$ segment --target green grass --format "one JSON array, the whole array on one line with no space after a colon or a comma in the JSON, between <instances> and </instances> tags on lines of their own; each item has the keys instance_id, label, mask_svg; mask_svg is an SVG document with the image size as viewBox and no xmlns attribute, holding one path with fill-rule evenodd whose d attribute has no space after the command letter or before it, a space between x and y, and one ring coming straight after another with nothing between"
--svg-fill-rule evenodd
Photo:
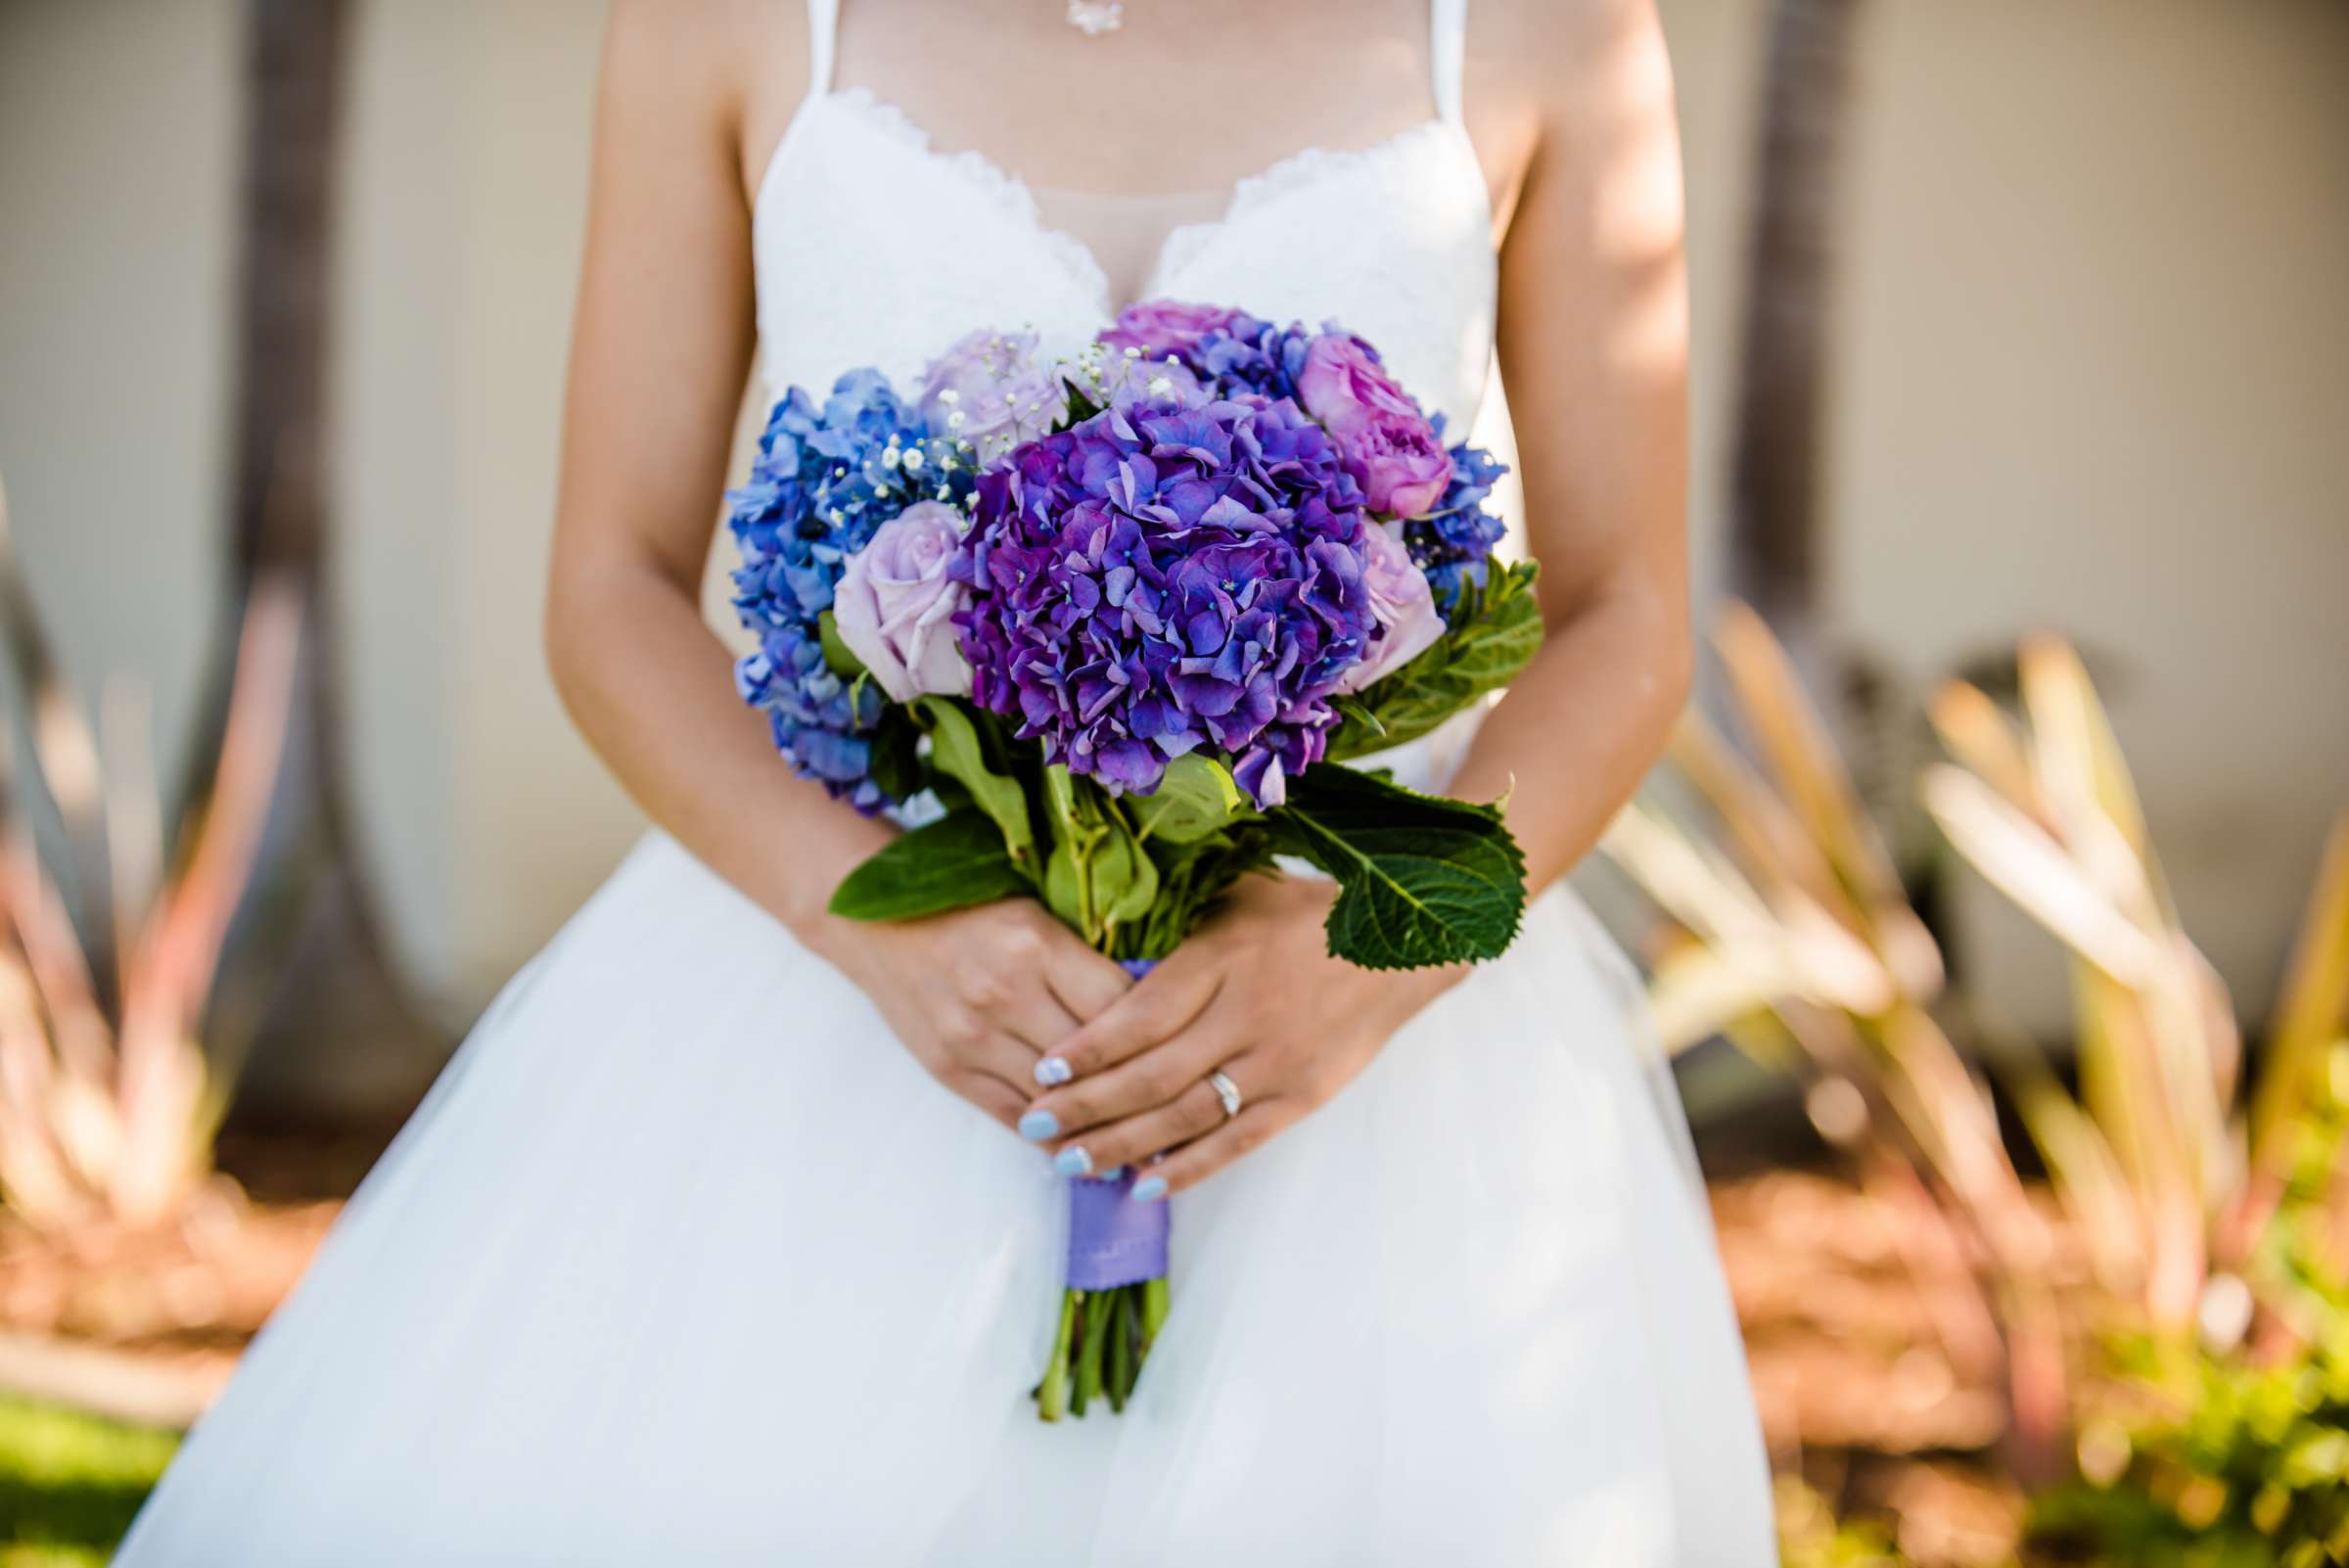
<instances>
[{"instance_id":1,"label":"green grass","mask_svg":"<svg viewBox=\"0 0 2349 1568\"><path fill-rule=\"evenodd\" d=\"M176 1434L121 1426L65 1410L0 1398L0 1568L102 1568L178 1445Z\"/></svg>"}]
</instances>

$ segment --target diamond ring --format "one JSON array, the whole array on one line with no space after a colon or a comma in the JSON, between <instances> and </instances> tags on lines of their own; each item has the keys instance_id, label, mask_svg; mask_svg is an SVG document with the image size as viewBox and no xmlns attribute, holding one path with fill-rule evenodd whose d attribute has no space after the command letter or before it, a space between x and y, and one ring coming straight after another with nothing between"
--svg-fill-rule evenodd
<instances>
[{"instance_id":1,"label":"diamond ring","mask_svg":"<svg viewBox=\"0 0 2349 1568\"><path fill-rule=\"evenodd\" d=\"M1221 1070L1210 1072L1206 1081L1215 1091L1221 1100L1226 1120L1236 1117L1241 1111L1244 1101L1240 1090L1231 1078Z\"/></svg>"}]
</instances>

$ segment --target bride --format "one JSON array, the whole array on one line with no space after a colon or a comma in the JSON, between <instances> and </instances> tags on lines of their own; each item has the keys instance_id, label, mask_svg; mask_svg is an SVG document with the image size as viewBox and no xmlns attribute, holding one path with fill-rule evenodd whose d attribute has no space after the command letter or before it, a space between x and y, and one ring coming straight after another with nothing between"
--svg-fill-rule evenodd
<instances>
[{"instance_id":1,"label":"bride","mask_svg":"<svg viewBox=\"0 0 2349 1568\"><path fill-rule=\"evenodd\" d=\"M1326 882L1251 880L1176 956L1136 985L1026 901L896 926L845 926L824 912L831 889L895 829L834 804L779 762L696 606L742 386L756 352L769 392L873 363L903 384L973 324L1030 327L1072 349L1136 298L1196 299L1359 330L1456 432L1473 421L1497 346L1524 446L1526 548L1540 560L1547 647L1490 716L1380 761L1407 780L1506 806L1540 887L1579 859L1657 752L1688 680L1683 528L1685 314L1673 102L1649 0L616 0L606 62L546 642L579 727L660 826L484 1017L163 1481L117 1559L128 1568L520 1564L1100 1565L1291 1564L1757 1568L1773 1560L1765 1467L1733 1323L1673 1102L1651 1070L1627 969L1569 892L1551 887L1508 956L1473 970L1371 974L1325 956ZM1174 1314L1126 1414L1041 1426L1027 1394L1048 1349L1063 1205L1051 1156L1082 1145L1097 1167L1145 1160L1176 1205ZM1243 1093L1236 1115L1202 1079L1219 1065ZM1039 1087L1046 1052L1074 1074Z\"/></svg>"}]
</instances>

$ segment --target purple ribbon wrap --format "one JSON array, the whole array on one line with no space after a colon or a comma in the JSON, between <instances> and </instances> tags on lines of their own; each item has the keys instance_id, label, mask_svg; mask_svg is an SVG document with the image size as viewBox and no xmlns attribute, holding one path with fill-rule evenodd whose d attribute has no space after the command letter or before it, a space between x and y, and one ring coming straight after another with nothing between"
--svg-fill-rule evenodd
<instances>
[{"instance_id":1,"label":"purple ribbon wrap","mask_svg":"<svg viewBox=\"0 0 2349 1568\"><path fill-rule=\"evenodd\" d=\"M1129 1171L1113 1179L1079 1178L1070 1183L1071 1222L1066 1284L1075 1289L1104 1290L1166 1276L1171 1227L1167 1202L1135 1202L1129 1196L1135 1178Z\"/></svg>"},{"instance_id":2,"label":"purple ribbon wrap","mask_svg":"<svg viewBox=\"0 0 2349 1568\"><path fill-rule=\"evenodd\" d=\"M1129 1197L1136 1176L1129 1171L1108 1179L1080 1178L1070 1181L1070 1225L1066 1285L1074 1289L1104 1290L1163 1277L1168 1273L1171 1206L1164 1201L1136 1202ZM1121 965L1138 980L1154 966L1154 960L1126 960Z\"/></svg>"}]
</instances>

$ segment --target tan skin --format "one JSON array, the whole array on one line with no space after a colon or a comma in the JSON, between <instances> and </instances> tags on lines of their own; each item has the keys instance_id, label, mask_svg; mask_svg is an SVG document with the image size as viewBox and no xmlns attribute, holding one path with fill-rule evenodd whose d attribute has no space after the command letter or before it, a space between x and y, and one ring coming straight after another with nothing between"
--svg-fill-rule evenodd
<instances>
[{"instance_id":1,"label":"tan skin","mask_svg":"<svg viewBox=\"0 0 2349 1568\"><path fill-rule=\"evenodd\" d=\"M578 309L546 636L553 674L579 727L651 816L869 994L898 1038L939 1082L1008 1127L1039 1108L1100 1168L1144 1163L1174 1191L1204 1180L1338 1094L1401 1027L1467 972L1367 973L1326 956L1327 884L1252 878L1172 957L1137 985L1025 899L898 926L849 925L824 912L832 888L891 834L779 766L760 720L734 697L727 651L702 621L697 598L754 343L749 196L806 81L805 20L798 0L616 0L601 90L588 251ZM1579 860L1652 761L1684 696L1689 671L1684 528L1686 316L1677 130L1653 0L1478 0L1471 8L1466 102L1501 246L1499 353L1520 437L1529 550L1540 561L1546 646L1483 725L1451 791L1465 799L1502 799L1538 888ZM847 0L839 75L914 104L943 149L978 145L1039 185L1091 190L1213 190L1301 145L1360 146L1429 114L1421 0L1139 0L1120 35L1089 41L1060 23L1057 0ZM1117 111L1156 69L1168 82L1252 106L1267 157ZM971 88L991 62L1062 85L1018 159L999 98ZM1322 64L1311 96L1284 87L1285 66L1310 46ZM1248 1104L1229 1121L1205 1077L1220 1067L1243 1088ZM1397 104L1392 123L1330 121L1351 103ZM1046 1052L1070 1064L1073 1083L1041 1091L1034 1069ZM944 60L970 65L959 76L913 69ZM890 47L918 24L920 54Z\"/></svg>"}]
</instances>

